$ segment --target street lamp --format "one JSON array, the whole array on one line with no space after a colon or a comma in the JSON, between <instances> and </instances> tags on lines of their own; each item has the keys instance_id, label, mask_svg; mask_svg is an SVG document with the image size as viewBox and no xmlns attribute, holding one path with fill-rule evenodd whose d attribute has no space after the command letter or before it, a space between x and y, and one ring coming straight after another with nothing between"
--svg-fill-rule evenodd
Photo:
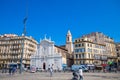
<instances>
[{"instance_id":1,"label":"street lamp","mask_svg":"<svg viewBox=\"0 0 120 80\"><path fill-rule=\"evenodd\" d=\"M23 21L24 27L24 29L22 37L23 37L22 40L22 50L20 62L20 75L22 72L22 64L24 51L24 44L26 32L26 25L27 17L25 17Z\"/></svg>"},{"instance_id":2,"label":"street lamp","mask_svg":"<svg viewBox=\"0 0 120 80\"><path fill-rule=\"evenodd\" d=\"M23 60L24 48L24 37L23 35L22 44L22 51L20 61L20 75L22 72L22 64Z\"/></svg>"}]
</instances>

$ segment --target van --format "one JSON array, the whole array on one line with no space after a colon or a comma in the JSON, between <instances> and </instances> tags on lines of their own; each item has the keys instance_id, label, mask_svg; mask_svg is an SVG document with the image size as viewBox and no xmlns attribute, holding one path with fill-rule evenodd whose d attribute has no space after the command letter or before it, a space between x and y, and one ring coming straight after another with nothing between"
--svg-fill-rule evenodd
<instances>
[{"instance_id":1,"label":"van","mask_svg":"<svg viewBox=\"0 0 120 80\"><path fill-rule=\"evenodd\" d=\"M74 71L78 71L80 67L81 69L82 67L83 72L88 72L88 68L82 65L72 65L71 70Z\"/></svg>"}]
</instances>

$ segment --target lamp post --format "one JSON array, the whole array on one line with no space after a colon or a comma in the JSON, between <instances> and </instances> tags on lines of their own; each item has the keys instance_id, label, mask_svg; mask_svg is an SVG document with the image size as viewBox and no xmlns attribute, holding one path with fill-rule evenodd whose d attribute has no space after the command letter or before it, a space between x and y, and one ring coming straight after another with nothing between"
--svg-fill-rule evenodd
<instances>
[{"instance_id":1,"label":"lamp post","mask_svg":"<svg viewBox=\"0 0 120 80\"><path fill-rule=\"evenodd\" d=\"M24 27L24 29L22 37L23 37L22 40L22 51L20 61L20 75L22 72L22 64L23 60L24 48L24 44L26 32L26 23L27 17L25 17L23 21Z\"/></svg>"},{"instance_id":2,"label":"lamp post","mask_svg":"<svg viewBox=\"0 0 120 80\"><path fill-rule=\"evenodd\" d=\"M23 60L24 48L24 39L25 37L23 35L22 44L22 51L20 61L20 75L22 72L22 64Z\"/></svg>"}]
</instances>

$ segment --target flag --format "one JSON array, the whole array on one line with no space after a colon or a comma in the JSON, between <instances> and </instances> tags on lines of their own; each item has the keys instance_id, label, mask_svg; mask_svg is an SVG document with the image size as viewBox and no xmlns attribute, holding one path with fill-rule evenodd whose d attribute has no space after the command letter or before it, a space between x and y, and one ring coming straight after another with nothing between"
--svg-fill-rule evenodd
<instances>
[{"instance_id":1,"label":"flag","mask_svg":"<svg viewBox=\"0 0 120 80\"><path fill-rule=\"evenodd\" d=\"M25 24L27 20L27 17L25 17L23 21L23 24Z\"/></svg>"}]
</instances>

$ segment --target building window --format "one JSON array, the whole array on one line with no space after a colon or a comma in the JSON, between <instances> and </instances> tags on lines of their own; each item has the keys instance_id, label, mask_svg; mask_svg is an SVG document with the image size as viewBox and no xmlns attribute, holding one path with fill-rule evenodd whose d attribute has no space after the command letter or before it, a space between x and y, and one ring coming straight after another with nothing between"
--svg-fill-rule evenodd
<instances>
[{"instance_id":1,"label":"building window","mask_svg":"<svg viewBox=\"0 0 120 80\"><path fill-rule=\"evenodd\" d=\"M76 54L76 59L78 59L78 54Z\"/></svg>"},{"instance_id":2,"label":"building window","mask_svg":"<svg viewBox=\"0 0 120 80\"><path fill-rule=\"evenodd\" d=\"M79 58L81 58L81 54L79 54Z\"/></svg>"},{"instance_id":3,"label":"building window","mask_svg":"<svg viewBox=\"0 0 120 80\"><path fill-rule=\"evenodd\" d=\"M92 52L92 49L87 48L89 49L86 51L91 52Z\"/></svg>"},{"instance_id":4,"label":"building window","mask_svg":"<svg viewBox=\"0 0 120 80\"><path fill-rule=\"evenodd\" d=\"M78 53L79 51L79 49L75 49L75 52Z\"/></svg>"},{"instance_id":5,"label":"building window","mask_svg":"<svg viewBox=\"0 0 120 80\"><path fill-rule=\"evenodd\" d=\"M83 64L85 64L85 61L83 61Z\"/></svg>"},{"instance_id":6,"label":"building window","mask_svg":"<svg viewBox=\"0 0 120 80\"><path fill-rule=\"evenodd\" d=\"M88 42L88 46L89 48L89 44Z\"/></svg>"},{"instance_id":7,"label":"building window","mask_svg":"<svg viewBox=\"0 0 120 80\"><path fill-rule=\"evenodd\" d=\"M76 53L81 52L85 52L85 48L81 48L79 49L75 49L75 51Z\"/></svg>"},{"instance_id":8,"label":"building window","mask_svg":"<svg viewBox=\"0 0 120 80\"><path fill-rule=\"evenodd\" d=\"M84 43L82 43L82 46L84 46Z\"/></svg>"},{"instance_id":9,"label":"building window","mask_svg":"<svg viewBox=\"0 0 120 80\"><path fill-rule=\"evenodd\" d=\"M77 60L76 59L76 64L79 64Z\"/></svg>"},{"instance_id":10,"label":"building window","mask_svg":"<svg viewBox=\"0 0 120 80\"><path fill-rule=\"evenodd\" d=\"M92 44L90 44L90 47L92 47Z\"/></svg>"},{"instance_id":11,"label":"building window","mask_svg":"<svg viewBox=\"0 0 120 80\"><path fill-rule=\"evenodd\" d=\"M90 55L89 53L89 58L91 58Z\"/></svg>"},{"instance_id":12,"label":"building window","mask_svg":"<svg viewBox=\"0 0 120 80\"><path fill-rule=\"evenodd\" d=\"M117 53L117 57L119 57L119 53Z\"/></svg>"},{"instance_id":13,"label":"building window","mask_svg":"<svg viewBox=\"0 0 120 80\"><path fill-rule=\"evenodd\" d=\"M84 58L84 53L82 53L82 58Z\"/></svg>"},{"instance_id":14,"label":"building window","mask_svg":"<svg viewBox=\"0 0 120 80\"><path fill-rule=\"evenodd\" d=\"M75 47L77 47L77 44L75 44Z\"/></svg>"},{"instance_id":15,"label":"building window","mask_svg":"<svg viewBox=\"0 0 120 80\"><path fill-rule=\"evenodd\" d=\"M81 64L83 64L83 60L81 60Z\"/></svg>"},{"instance_id":16,"label":"building window","mask_svg":"<svg viewBox=\"0 0 120 80\"><path fill-rule=\"evenodd\" d=\"M81 44L79 44L79 47L81 47Z\"/></svg>"},{"instance_id":17,"label":"building window","mask_svg":"<svg viewBox=\"0 0 120 80\"><path fill-rule=\"evenodd\" d=\"M77 42L77 40L74 41Z\"/></svg>"},{"instance_id":18,"label":"building window","mask_svg":"<svg viewBox=\"0 0 120 80\"><path fill-rule=\"evenodd\" d=\"M119 51L119 49L115 49L118 51Z\"/></svg>"},{"instance_id":19,"label":"building window","mask_svg":"<svg viewBox=\"0 0 120 80\"><path fill-rule=\"evenodd\" d=\"M85 52L85 48L81 48L81 52Z\"/></svg>"}]
</instances>

